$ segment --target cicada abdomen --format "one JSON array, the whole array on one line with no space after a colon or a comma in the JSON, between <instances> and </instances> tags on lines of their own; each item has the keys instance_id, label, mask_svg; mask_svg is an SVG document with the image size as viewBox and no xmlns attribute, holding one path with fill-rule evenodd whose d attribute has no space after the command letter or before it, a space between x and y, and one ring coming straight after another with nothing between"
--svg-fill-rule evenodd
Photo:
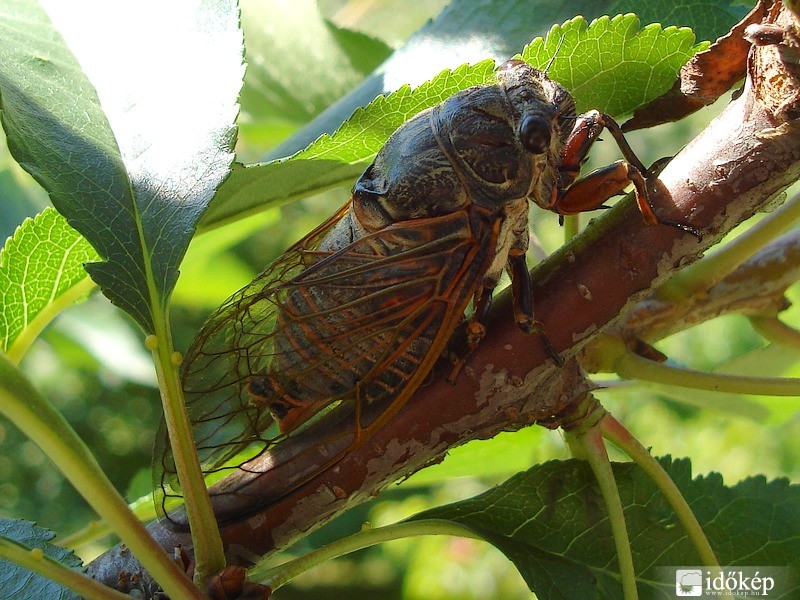
<instances>
[{"instance_id":1,"label":"cicada abdomen","mask_svg":"<svg viewBox=\"0 0 800 600\"><path fill-rule=\"evenodd\" d=\"M480 308L511 261L523 258L528 245L528 200L549 206L557 194L561 153L575 120L574 105L566 90L526 64L516 62L498 71L498 84L468 89L421 113L396 130L356 184L350 202L331 219L288 250L257 279L226 301L208 320L188 351L183 372L183 384L200 458L207 472L229 468L235 473L211 489L220 522L236 521L265 507L330 466L394 415L425 379L473 300ZM279 486L266 490L258 488L259 474L295 459L328 433L337 439L324 460L283 477ZM167 483L174 471L166 440L156 460L156 479L168 496L172 492ZM184 519L176 512L168 517L180 526Z\"/></svg>"}]
</instances>

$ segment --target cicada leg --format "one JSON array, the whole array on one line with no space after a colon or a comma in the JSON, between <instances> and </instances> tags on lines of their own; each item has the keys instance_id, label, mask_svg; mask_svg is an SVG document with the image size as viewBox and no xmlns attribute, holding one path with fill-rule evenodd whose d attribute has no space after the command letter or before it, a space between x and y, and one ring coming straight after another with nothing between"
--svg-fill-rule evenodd
<instances>
[{"instance_id":1,"label":"cicada leg","mask_svg":"<svg viewBox=\"0 0 800 600\"><path fill-rule=\"evenodd\" d=\"M514 303L514 312L515 320L520 328L526 333L538 333L548 353L558 366L564 366L565 362L553 346L542 323L534 318L532 283L524 252L517 252L511 251L509 258L509 267L512 283L512 292Z\"/></svg>"},{"instance_id":2,"label":"cicada leg","mask_svg":"<svg viewBox=\"0 0 800 600\"><path fill-rule=\"evenodd\" d=\"M629 184L634 184L636 202L645 222L652 225L663 224L678 228L699 238L700 234L694 227L680 222L663 219L657 216L651 204L647 187L647 179L655 177L663 165L660 160L648 170L637 157L624 137L619 125L609 115L595 111L590 111L579 117L566 143L559 169L561 185L553 191L550 209L561 215L572 215L605 207L604 202L614 196L622 193ZM578 179L580 168L591 147L604 129L613 136L625 159L596 170L582 178Z\"/></svg>"},{"instance_id":3,"label":"cicada leg","mask_svg":"<svg viewBox=\"0 0 800 600\"><path fill-rule=\"evenodd\" d=\"M447 379L449 383L454 384L458 375L463 367L471 350L475 348L485 336L487 328L486 325L488 319L488 315L492 304L494 286L483 286L475 295L473 302L475 309L473 314L466 327L466 348L462 347L460 352L456 349L456 357L453 361L453 368Z\"/></svg>"},{"instance_id":4,"label":"cicada leg","mask_svg":"<svg viewBox=\"0 0 800 600\"><path fill-rule=\"evenodd\" d=\"M512 292L515 320L521 330L528 334L537 333L541 338L547 352L558 366L563 366L565 362L552 345L547 335L543 324L534 318L532 287L532 282L525 258L525 250L513 248L509 253L508 268L512 282ZM473 315L466 327L467 350L455 359L453 369L448 377L449 383L454 383L466 360L470 351L474 349L486 335L488 317L492 303L494 285L484 285L474 299L475 310Z\"/></svg>"}]
</instances>

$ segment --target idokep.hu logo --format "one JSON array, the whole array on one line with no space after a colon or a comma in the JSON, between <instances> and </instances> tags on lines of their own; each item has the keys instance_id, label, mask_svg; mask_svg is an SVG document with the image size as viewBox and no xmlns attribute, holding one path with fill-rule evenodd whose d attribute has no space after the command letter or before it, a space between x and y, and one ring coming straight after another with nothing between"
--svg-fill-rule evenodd
<instances>
[{"instance_id":1,"label":"idokep.hu logo","mask_svg":"<svg viewBox=\"0 0 800 600\"><path fill-rule=\"evenodd\" d=\"M679 570L676 571L676 594L679 596L694 596L698 597L702 595L703 587L703 571L694 569L686 570Z\"/></svg>"},{"instance_id":2,"label":"idokep.hu logo","mask_svg":"<svg viewBox=\"0 0 800 600\"><path fill-rule=\"evenodd\" d=\"M756 597L779 598L800 598L800 589L790 569L779 567L727 567L719 569L710 569L702 567L685 567L672 570L674 581L675 598L690 597L710 598L715 597L751 598Z\"/></svg>"}]
</instances>

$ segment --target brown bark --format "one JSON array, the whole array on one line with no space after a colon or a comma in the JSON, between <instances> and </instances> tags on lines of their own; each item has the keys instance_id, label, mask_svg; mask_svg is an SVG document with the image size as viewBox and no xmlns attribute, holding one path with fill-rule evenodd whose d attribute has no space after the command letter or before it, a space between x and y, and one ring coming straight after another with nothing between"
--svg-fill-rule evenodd
<instances>
[{"instance_id":1,"label":"brown bark","mask_svg":"<svg viewBox=\"0 0 800 600\"><path fill-rule=\"evenodd\" d=\"M789 306L784 294L789 286L800 279L800 230L794 230L777 239L741 265L729 275L707 289L677 301L663 297L657 292L642 300L633 311L609 331L625 340L639 339L651 343L683 330L725 314L735 313L751 317L775 317Z\"/></svg>"},{"instance_id":2,"label":"brown bark","mask_svg":"<svg viewBox=\"0 0 800 600\"><path fill-rule=\"evenodd\" d=\"M552 418L582 397L591 384L583 376L575 357L596 334L611 327L625 328L627 320L639 317L649 294L682 267L693 262L736 225L763 208L800 175L800 125L795 121L799 67L791 54L769 45L754 48L748 63L748 78L742 94L665 168L654 191L656 212L665 219L689 223L704 234L701 241L671 226L645 226L633 202L625 202L599 219L584 233L533 270L536 316L544 323L549 339L568 364L562 369L553 364L538 336L526 336L515 326L507 293L496 300L487 337L473 354L454 386L445 381L446 370L438 370L430 383L419 390L390 423L359 448L259 514L222 529L231 562L238 563L288 545L353 506L374 496L389 484L443 458L447 450L470 440L492 437L501 431ZM93 576L114 585L121 571L136 572L139 567L124 550L117 547L90 565ZM269 495L270 483L324 461L322 453L306 453L286 467L267 472L253 483ZM190 545L188 535L172 533L156 522L150 527L155 538L170 551L175 544ZM634 332L647 338L647 328L639 320ZM702 311L702 302L691 310Z\"/></svg>"}]
</instances>

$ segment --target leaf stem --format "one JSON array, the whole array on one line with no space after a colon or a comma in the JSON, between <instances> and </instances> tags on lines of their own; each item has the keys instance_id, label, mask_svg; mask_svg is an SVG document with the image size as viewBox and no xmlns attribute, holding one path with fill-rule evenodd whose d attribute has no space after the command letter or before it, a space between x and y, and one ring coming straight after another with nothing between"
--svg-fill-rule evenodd
<instances>
[{"instance_id":1,"label":"leaf stem","mask_svg":"<svg viewBox=\"0 0 800 600\"><path fill-rule=\"evenodd\" d=\"M656 294L663 299L680 300L706 291L732 272L741 264L789 228L800 219L800 194L797 194L773 212L763 218L748 230L732 240L713 253L676 274L657 290Z\"/></svg>"},{"instance_id":2,"label":"leaf stem","mask_svg":"<svg viewBox=\"0 0 800 600\"><path fill-rule=\"evenodd\" d=\"M171 448L178 477L184 494L185 508L191 532L194 550L195 570L195 581L202 586L208 577L225 567L225 558L221 537L207 490L200 462L195 448L190 421L183 396L183 392L177 370L179 354L174 351L169 326L165 318L155 318L156 335L146 338L146 346L152 350Z\"/></svg>"},{"instance_id":3,"label":"leaf stem","mask_svg":"<svg viewBox=\"0 0 800 600\"><path fill-rule=\"evenodd\" d=\"M296 559L272 568L267 568L264 560L248 571L249 579L267 585L274 591L300 574L328 560L380 543L406 537L426 535L447 535L479 539L483 539L469 529L451 522L432 519L415 521L407 521L373 529L369 528L333 542Z\"/></svg>"},{"instance_id":4,"label":"leaf stem","mask_svg":"<svg viewBox=\"0 0 800 600\"><path fill-rule=\"evenodd\" d=\"M600 431L596 426L583 431L570 432L566 435L575 437L599 484L604 501L607 507L619 565L624 596L625 600L638 600L638 593L631 549L622 504L611 466Z\"/></svg>"},{"instance_id":5,"label":"leaf stem","mask_svg":"<svg viewBox=\"0 0 800 600\"><path fill-rule=\"evenodd\" d=\"M203 597L184 572L152 538L144 526L129 509L127 504L114 487L84 443L64 418L30 383L10 362L4 355L0 354L0 411L14 423L27 437L37 444L92 507L109 525L170 597L176 598L199 599Z\"/></svg>"},{"instance_id":6,"label":"leaf stem","mask_svg":"<svg viewBox=\"0 0 800 600\"><path fill-rule=\"evenodd\" d=\"M64 548L76 550L85 545L95 542L113 532L107 523L101 520L93 520L81 528L70 534L59 538L58 545ZM154 504L153 494L150 493L128 504L129 508L139 520L146 523L156 519L156 514Z\"/></svg>"},{"instance_id":7,"label":"leaf stem","mask_svg":"<svg viewBox=\"0 0 800 600\"><path fill-rule=\"evenodd\" d=\"M573 238L580 233L580 215L567 215L564 219L564 239L565 243Z\"/></svg>"},{"instance_id":8,"label":"leaf stem","mask_svg":"<svg viewBox=\"0 0 800 600\"><path fill-rule=\"evenodd\" d=\"M615 445L634 461L650 478L659 488L675 511L679 519L690 538L704 566L711 567L719 567L719 563L711 546L696 517L682 494L675 483L669 476L658 461L652 457L647 449L618 421L612 415L608 414L599 422L599 429L603 437Z\"/></svg>"},{"instance_id":9,"label":"leaf stem","mask_svg":"<svg viewBox=\"0 0 800 600\"><path fill-rule=\"evenodd\" d=\"M755 317L750 317L751 324L758 333L771 342L786 346L795 349L800 350L800 332L799 330L784 323L776 317Z\"/></svg>"},{"instance_id":10,"label":"leaf stem","mask_svg":"<svg viewBox=\"0 0 800 600\"><path fill-rule=\"evenodd\" d=\"M617 359L614 370L622 377L703 390L748 394L780 396L800 396L800 378L758 377L704 372L695 370L675 367L651 361L628 351Z\"/></svg>"},{"instance_id":11,"label":"leaf stem","mask_svg":"<svg viewBox=\"0 0 800 600\"><path fill-rule=\"evenodd\" d=\"M75 592L88 600L130 600L131 596L108 587L89 577L60 563L56 560L44 554L42 550L30 548L13 540L0 537L0 557L39 574Z\"/></svg>"}]
</instances>

